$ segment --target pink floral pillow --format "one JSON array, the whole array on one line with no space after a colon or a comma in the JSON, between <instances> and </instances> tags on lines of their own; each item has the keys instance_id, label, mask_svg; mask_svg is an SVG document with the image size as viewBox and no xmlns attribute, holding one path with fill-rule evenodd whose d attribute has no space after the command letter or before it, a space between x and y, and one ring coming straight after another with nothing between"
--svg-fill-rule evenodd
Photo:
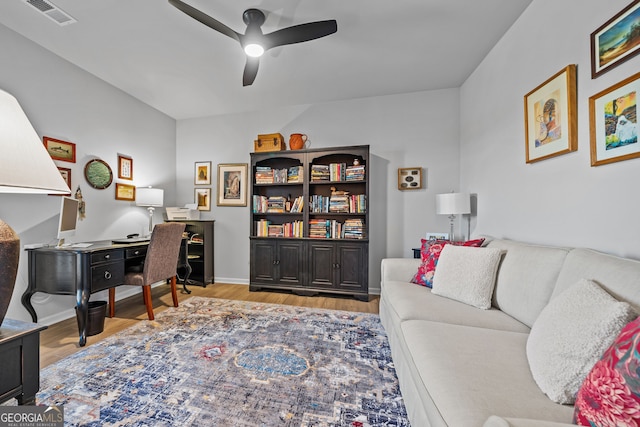
<instances>
[{"instance_id":1,"label":"pink floral pillow","mask_svg":"<svg viewBox=\"0 0 640 427\"><path fill-rule=\"evenodd\" d=\"M450 242L446 240L431 240L421 239L421 264L419 267L417 272L410 282L431 288L436 267L440 254L445 245L452 244L458 246L480 247L484 241L484 238L462 242Z\"/></svg>"},{"instance_id":2,"label":"pink floral pillow","mask_svg":"<svg viewBox=\"0 0 640 427\"><path fill-rule=\"evenodd\" d=\"M612 345L607 349L602 357L594 366L583 383L576 397L573 422L578 425L597 427L640 426L640 317L624 327Z\"/></svg>"}]
</instances>

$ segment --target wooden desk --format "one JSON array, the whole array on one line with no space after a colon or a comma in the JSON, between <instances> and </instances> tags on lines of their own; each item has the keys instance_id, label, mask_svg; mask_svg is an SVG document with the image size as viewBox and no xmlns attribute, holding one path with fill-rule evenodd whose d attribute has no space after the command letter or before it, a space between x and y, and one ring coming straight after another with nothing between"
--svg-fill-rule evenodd
<instances>
[{"instance_id":1,"label":"wooden desk","mask_svg":"<svg viewBox=\"0 0 640 427\"><path fill-rule=\"evenodd\" d=\"M60 295L75 295L79 330L79 345L83 347L86 343L86 334L88 314L88 302L91 294L123 284L126 268L142 263L146 254L148 242L129 244L113 244L109 241L99 241L86 248L72 247L45 247L34 249L27 249L28 255L28 286L21 299L23 305L31 315L33 322L37 322L37 315L30 301L32 295L38 292Z\"/></svg>"},{"instance_id":2,"label":"wooden desk","mask_svg":"<svg viewBox=\"0 0 640 427\"><path fill-rule=\"evenodd\" d=\"M0 403L15 397L20 405L35 405L35 396L39 389L39 332L47 327L5 318L0 327L0 374Z\"/></svg>"}]
</instances>

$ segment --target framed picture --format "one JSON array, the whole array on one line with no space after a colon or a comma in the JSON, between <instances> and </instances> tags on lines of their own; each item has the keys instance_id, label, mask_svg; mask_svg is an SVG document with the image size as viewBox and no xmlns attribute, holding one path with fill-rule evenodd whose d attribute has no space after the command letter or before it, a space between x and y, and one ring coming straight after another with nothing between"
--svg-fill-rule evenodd
<instances>
[{"instance_id":1,"label":"framed picture","mask_svg":"<svg viewBox=\"0 0 640 427\"><path fill-rule=\"evenodd\" d=\"M133 161L131 157L126 156L122 155L118 155L118 178L130 180L134 179L133 178Z\"/></svg>"},{"instance_id":2,"label":"framed picture","mask_svg":"<svg viewBox=\"0 0 640 427\"><path fill-rule=\"evenodd\" d=\"M218 164L217 206L247 206L247 176L248 164Z\"/></svg>"},{"instance_id":3,"label":"framed picture","mask_svg":"<svg viewBox=\"0 0 640 427\"><path fill-rule=\"evenodd\" d=\"M640 0L634 0L628 6L613 17L591 34L591 64L592 78L596 78L601 74L635 56L640 52Z\"/></svg>"},{"instance_id":4,"label":"framed picture","mask_svg":"<svg viewBox=\"0 0 640 427\"><path fill-rule=\"evenodd\" d=\"M577 150L576 65L570 64L524 96L526 163L532 163Z\"/></svg>"},{"instance_id":5,"label":"framed picture","mask_svg":"<svg viewBox=\"0 0 640 427\"><path fill-rule=\"evenodd\" d=\"M427 232L425 236L426 241L427 240L449 240L449 233L429 232Z\"/></svg>"},{"instance_id":6,"label":"framed picture","mask_svg":"<svg viewBox=\"0 0 640 427\"><path fill-rule=\"evenodd\" d=\"M52 138L44 136L43 141L47 151L53 160L59 160L74 163L76 162L76 145L73 143Z\"/></svg>"},{"instance_id":7,"label":"framed picture","mask_svg":"<svg viewBox=\"0 0 640 427\"><path fill-rule=\"evenodd\" d=\"M413 190L422 188L422 168L418 167L413 167L409 168L398 168L398 190Z\"/></svg>"},{"instance_id":8,"label":"framed picture","mask_svg":"<svg viewBox=\"0 0 640 427\"><path fill-rule=\"evenodd\" d=\"M640 157L640 144L638 144L637 101L637 97L640 90L640 72L594 95L589 98L590 135L591 155L591 166L598 166L606 164Z\"/></svg>"},{"instance_id":9,"label":"framed picture","mask_svg":"<svg viewBox=\"0 0 640 427\"><path fill-rule=\"evenodd\" d=\"M209 161L207 162L195 162L194 181L195 185L211 185L211 167L212 163Z\"/></svg>"},{"instance_id":10,"label":"framed picture","mask_svg":"<svg viewBox=\"0 0 640 427\"><path fill-rule=\"evenodd\" d=\"M96 189L105 189L109 187L113 180L113 174L110 166L102 160L96 158L86 163L84 171L85 177L90 186Z\"/></svg>"},{"instance_id":11,"label":"framed picture","mask_svg":"<svg viewBox=\"0 0 640 427\"><path fill-rule=\"evenodd\" d=\"M211 188L196 188L195 191L194 198L197 205L197 209L201 211L211 211Z\"/></svg>"},{"instance_id":12,"label":"framed picture","mask_svg":"<svg viewBox=\"0 0 640 427\"><path fill-rule=\"evenodd\" d=\"M71 180L71 173L72 173L71 169L67 168L58 167L58 169L62 177L69 188L71 190L72 181Z\"/></svg>"},{"instance_id":13,"label":"framed picture","mask_svg":"<svg viewBox=\"0 0 640 427\"><path fill-rule=\"evenodd\" d=\"M116 183L115 190L115 200L131 201L135 201L135 186L127 184Z\"/></svg>"}]
</instances>

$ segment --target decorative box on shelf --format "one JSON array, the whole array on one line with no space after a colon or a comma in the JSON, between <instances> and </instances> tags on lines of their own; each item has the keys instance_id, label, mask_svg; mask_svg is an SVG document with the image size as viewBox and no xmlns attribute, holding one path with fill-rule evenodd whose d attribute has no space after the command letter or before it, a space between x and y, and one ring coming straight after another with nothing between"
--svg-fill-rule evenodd
<instances>
[{"instance_id":1,"label":"decorative box on shelf","mask_svg":"<svg viewBox=\"0 0 640 427\"><path fill-rule=\"evenodd\" d=\"M254 152L264 152L279 151L286 150L286 146L285 144L283 135L279 133L274 133L270 134L259 134L257 138L254 142Z\"/></svg>"}]
</instances>

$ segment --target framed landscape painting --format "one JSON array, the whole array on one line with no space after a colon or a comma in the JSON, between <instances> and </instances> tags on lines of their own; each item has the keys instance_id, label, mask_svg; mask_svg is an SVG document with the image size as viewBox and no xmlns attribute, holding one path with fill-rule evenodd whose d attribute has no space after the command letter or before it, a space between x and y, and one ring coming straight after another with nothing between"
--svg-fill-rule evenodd
<instances>
[{"instance_id":1,"label":"framed landscape painting","mask_svg":"<svg viewBox=\"0 0 640 427\"><path fill-rule=\"evenodd\" d=\"M591 156L591 166L597 166L640 157L640 144L638 143L637 96L640 91L640 73L636 73L630 77L590 97L589 102Z\"/></svg>"},{"instance_id":2,"label":"framed landscape painting","mask_svg":"<svg viewBox=\"0 0 640 427\"><path fill-rule=\"evenodd\" d=\"M592 78L596 78L601 74L635 56L640 52L640 0L635 0L591 34L591 64Z\"/></svg>"},{"instance_id":3,"label":"framed landscape painting","mask_svg":"<svg viewBox=\"0 0 640 427\"><path fill-rule=\"evenodd\" d=\"M524 96L526 163L532 163L577 150L576 83L576 65L572 64L564 68Z\"/></svg>"}]
</instances>

